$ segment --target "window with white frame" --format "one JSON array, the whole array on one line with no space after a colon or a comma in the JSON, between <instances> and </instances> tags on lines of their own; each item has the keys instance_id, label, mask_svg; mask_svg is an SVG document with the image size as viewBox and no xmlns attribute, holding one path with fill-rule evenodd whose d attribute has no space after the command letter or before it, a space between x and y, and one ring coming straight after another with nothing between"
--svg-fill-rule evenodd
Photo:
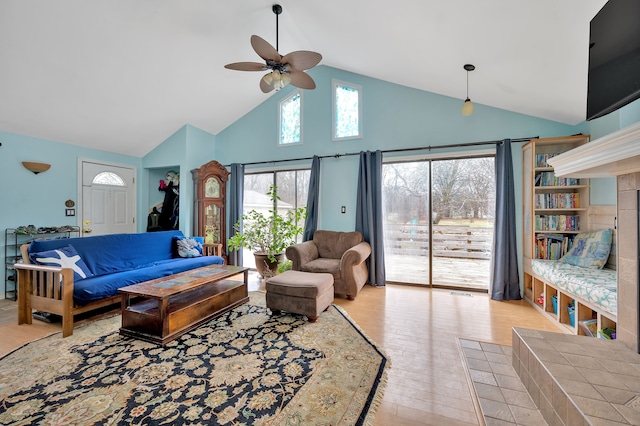
<instances>
[{"instance_id":1,"label":"window with white frame","mask_svg":"<svg viewBox=\"0 0 640 426\"><path fill-rule=\"evenodd\" d=\"M284 146L302 143L302 118L301 114L302 100L302 93L300 90L296 90L287 97L280 101L279 108L279 133L278 146Z\"/></svg>"},{"instance_id":2,"label":"window with white frame","mask_svg":"<svg viewBox=\"0 0 640 426\"><path fill-rule=\"evenodd\" d=\"M340 140L358 138L362 137L361 119L362 113L362 91L361 86L344 82L333 80L333 140Z\"/></svg>"}]
</instances>

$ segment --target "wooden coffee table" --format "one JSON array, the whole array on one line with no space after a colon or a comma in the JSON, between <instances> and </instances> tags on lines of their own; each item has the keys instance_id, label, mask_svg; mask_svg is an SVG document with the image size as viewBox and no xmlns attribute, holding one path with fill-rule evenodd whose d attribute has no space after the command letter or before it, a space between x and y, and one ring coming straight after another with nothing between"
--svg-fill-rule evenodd
<instances>
[{"instance_id":1,"label":"wooden coffee table","mask_svg":"<svg viewBox=\"0 0 640 426\"><path fill-rule=\"evenodd\" d=\"M122 314L122 323L120 334L164 345L201 324L248 301L248 267L219 265L212 265L118 289L122 296L121 308ZM228 279L239 274L244 274L243 281Z\"/></svg>"}]
</instances>

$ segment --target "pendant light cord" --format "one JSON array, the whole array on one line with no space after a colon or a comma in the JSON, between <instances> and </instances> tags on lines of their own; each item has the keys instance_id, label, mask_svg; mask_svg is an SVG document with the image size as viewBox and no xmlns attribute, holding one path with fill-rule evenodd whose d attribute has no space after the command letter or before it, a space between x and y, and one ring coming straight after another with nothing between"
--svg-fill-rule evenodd
<instances>
[{"instance_id":1,"label":"pendant light cord","mask_svg":"<svg viewBox=\"0 0 640 426\"><path fill-rule=\"evenodd\" d=\"M467 76L466 89L467 89L466 92L466 98L469 99L468 90L469 86L468 83L469 71L468 72L468 69L466 74L467 74L466 78Z\"/></svg>"},{"instance_id":2,"label":"pendant light cord","mask_svg":"<svg viewBox=\"0 0 640 426\"><path fill-rule=\"evenodd\" d=\"M276 12L276 50L277 51L279 52L279 25L278 23L279 13Z\"/></svg>"}]
</instances>

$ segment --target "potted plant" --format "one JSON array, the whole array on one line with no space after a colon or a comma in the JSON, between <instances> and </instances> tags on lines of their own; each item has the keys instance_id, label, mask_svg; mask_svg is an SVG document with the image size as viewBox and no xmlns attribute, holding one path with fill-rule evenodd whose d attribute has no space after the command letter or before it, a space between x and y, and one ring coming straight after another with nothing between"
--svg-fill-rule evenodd
<instances>
[{"instance_id":1,"label":"potted plant","mask_svg":"<svg viewBox=\"0 0 640 426\"><path fill-rule=\"evenodd\" d=\"M267 215L254 209L242 215L243 225L241 229L239 220L233 227L236 232L228 241L228 246L230 250L250 249L254 254L256 267L261 276L267 278L277 273L279 263L283 261L286 248L296 243L296 237L305 231L299 224L306 216L306 208L302 207L287 210L283 215L276 211L276 203L280 199L277 193L277 186L271 185L268 192L272 206Z\"/></svg>"}]
</instances>

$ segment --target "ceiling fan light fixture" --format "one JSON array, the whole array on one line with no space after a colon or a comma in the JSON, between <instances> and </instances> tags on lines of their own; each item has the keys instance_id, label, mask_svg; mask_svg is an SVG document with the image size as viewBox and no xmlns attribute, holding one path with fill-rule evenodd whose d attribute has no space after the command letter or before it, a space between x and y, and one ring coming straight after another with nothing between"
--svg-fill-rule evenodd
<instances>
[{"instance_id":1,"label":"ceiling fan light fixture","mask_svg":"<svg viewBox=\"0 0 640 426\"><path fill-rule=\"evenodd\" d=\"M262 79L267 85L272 86L274 81L273 75L273 72L269 73L268 73L263 76Z\"/></svg>"},{"instance_id":2,"label":"ceiling fan light fixture","mask_svg":"<svg viewBox=\"0 0 640 426\"><path fill-rule=\"evenodd\" d=\"M474 110L474 106L470 99L468 94L469 92L469 79L468 81L469 72L475 70L475 66L471 64L466 64L462 67L467 71L467 95L462 107L462 116L468 116L472 115Z\"/></svg>"},{"instance_id":3,"label":"ceiling fan light fixture","mask_svg":"<svg viewBox=\"0 0 640 426\"><path fill-rule=\"evenodd\" d=\"M275 90L278 91L287 85L291 82L291 78L285 73L283 73L278 70L275 70L271 72L264 75L262 79L264 82Z\"/></svg>"},{"instance_id":4,"label":"ceiling fan light fixture","mask_svg":"<svg viewBox=\"0 0 640 426\"><path fill-rule=\"evenodd\" d=\"M288 74L284 73L281 74L281 79L282 87L286 86L287 85L291 82L291 79Z\"/></svg>"},{"instance_id":5,"label":"ceiling fan light fixture","mask_svg":"<svg viewBox=\"0 0 640 426\"><path fill-rule=\"evenodd\" d=\"M319 53L305 50L295 51L283 56L278 53L278 17L282 12L282 7L275 3L271 8L276 17L276 48L257 35L251 35L251 44L254 50L265 62L261 63L253 62L238 62L225 65L227 69L243 71L270 71L260 79L260 88L265 94L273 90L278 91L289 84L302 89L312 90L316 87L315 82L305 71L315 66L321 61L322 57Z\"/></svg>"}]
</instances>

